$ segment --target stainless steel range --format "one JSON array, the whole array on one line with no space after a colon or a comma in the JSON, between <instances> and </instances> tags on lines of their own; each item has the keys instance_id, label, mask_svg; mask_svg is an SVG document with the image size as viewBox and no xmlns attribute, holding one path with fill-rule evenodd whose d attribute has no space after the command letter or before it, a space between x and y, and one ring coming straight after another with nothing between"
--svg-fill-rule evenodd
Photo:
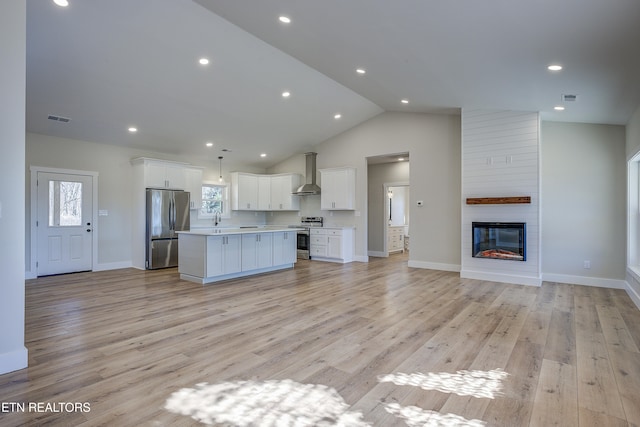
<instances>
[{"instance_id":1,"label":"stainless steel range","mask_svg":"<svg viewBox=\"0 0 640 427\"><path fill-rule=\"evenodd\" d=\"M302 228L304 230L297 230L297 259L310 259L310 228L321 227L323 226L323 217L301 217L301 221L300 224L291 226L289 227Z\"/></svg>"}]
</instances>

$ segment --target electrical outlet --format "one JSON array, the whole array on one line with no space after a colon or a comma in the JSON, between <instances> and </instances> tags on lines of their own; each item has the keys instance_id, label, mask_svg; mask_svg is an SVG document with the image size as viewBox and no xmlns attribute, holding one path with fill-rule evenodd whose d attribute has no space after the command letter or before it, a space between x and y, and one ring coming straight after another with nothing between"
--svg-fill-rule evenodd
<instances>
[{"instance_id":1,"label":"electrical outlet","mask_svg":"<svg viewBox=\"0 0 640 427\"><path fill-rule=\"evenodd\" d=\"M585 260L583 263L583 268L585 269L589 269L591 268L591 264L590 260Z\"/></svg>"}]
</instances>

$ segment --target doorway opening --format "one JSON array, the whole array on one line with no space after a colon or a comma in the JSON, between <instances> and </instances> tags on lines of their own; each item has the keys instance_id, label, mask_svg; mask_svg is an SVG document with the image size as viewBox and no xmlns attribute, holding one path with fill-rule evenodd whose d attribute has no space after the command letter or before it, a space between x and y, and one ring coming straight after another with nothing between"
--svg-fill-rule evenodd
<instances>
[{"instance_id":1,"label":"doorway opening","mask_svg":"<svg viewBox=\"0 0 640 427\"><path fill-rule=\"evenodd\" d=\"M393 253L399 253L408 251L408 240L410 217L410 165L408 152L386 155L367 158L368 196L368 255L375 257L386 257Z\"/></svg>"}]
</instances>

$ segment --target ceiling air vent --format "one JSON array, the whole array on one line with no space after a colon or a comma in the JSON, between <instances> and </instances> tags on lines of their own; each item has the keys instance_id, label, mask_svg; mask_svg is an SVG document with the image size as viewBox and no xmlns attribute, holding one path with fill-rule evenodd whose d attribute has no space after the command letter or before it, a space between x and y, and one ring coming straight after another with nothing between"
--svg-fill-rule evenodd
<instances>
[{"instance_id":1,"label":"ceiling air vent","mask_svg":"<svg viewBox=\"0 0 640 427\"><path fill-rule=\"evenodd\" d=\"M577 101L578 96L574 94L563 94L562 97L562 101L565 102L573 102Z\"/></svg>"},{"instance_id":2,"label":"ceiling air vent","mask_svg":"<svg viewBox=\"0 0 640 427\"><path fill-rule=\"evenodd\" d=\"M71 119L69 118L52 115L49 115L48 118L50 120L57 121L65 123L68 123Z\"/></svg>"}]
</instances>

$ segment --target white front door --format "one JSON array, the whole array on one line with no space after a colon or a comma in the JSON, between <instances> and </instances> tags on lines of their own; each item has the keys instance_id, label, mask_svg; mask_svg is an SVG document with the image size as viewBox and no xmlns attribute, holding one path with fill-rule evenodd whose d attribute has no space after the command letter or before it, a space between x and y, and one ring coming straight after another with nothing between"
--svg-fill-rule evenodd
<instances>
[{"instance_id":1,"label":"white front door","mask_svg":"<svg viewBox=\"0 0 640 427\"><path fill-rule=\"evenodd\" d=\"M93 177L89 175L64 174L44 172L37 172L37 275L39 276L92 270L93 226L92 222L93 214Z\"/></svg>"}]
</instances>

